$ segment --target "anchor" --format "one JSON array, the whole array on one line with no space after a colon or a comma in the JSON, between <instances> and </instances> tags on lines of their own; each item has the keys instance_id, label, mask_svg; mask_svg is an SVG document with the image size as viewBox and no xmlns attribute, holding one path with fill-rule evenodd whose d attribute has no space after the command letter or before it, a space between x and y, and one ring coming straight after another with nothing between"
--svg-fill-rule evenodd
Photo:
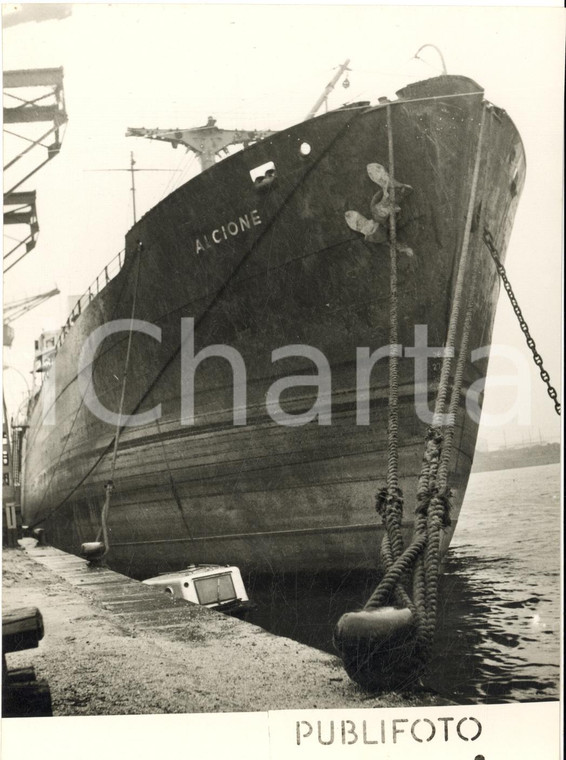
<instances>
[{"instance_id":1,"label":"anchor","mask_svg":"<svg viewBox=\"0 0 566 760\"><path fill-rule=\"evenodd\" d=\"M391 177L385 168L380 163L369 163L366 168L369 177L379 188L370 201L370 219L357 211L351 210L345 212L345 220L350 229L363 234L366 241L376 243L386 243L389 239L388 221L392 214L397 214L401 209L396 202L412 191L412 186L399 182ZM414 255L413 250L409 247L396 240L396 250L410 256Z\"/></svg>"}]
</instances>

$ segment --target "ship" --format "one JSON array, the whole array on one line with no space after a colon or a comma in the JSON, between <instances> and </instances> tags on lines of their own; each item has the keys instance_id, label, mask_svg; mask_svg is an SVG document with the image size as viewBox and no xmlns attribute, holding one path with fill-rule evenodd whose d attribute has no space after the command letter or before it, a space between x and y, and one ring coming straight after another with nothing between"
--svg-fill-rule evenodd
<instances>
[{"instance_id":1,"label":"ship","mask_svg":"<svg viewBox=\"0 0 566 760\"><path fill-rule=\"evenodd\" d=\"M376 512L376 493L385 484L390 452L388 428L391 388L387 346L391 346L391 247L396 251L399 362L397 448L399 483L404 495L403 535L410 540L429 418L442 376L441 348L445 347L464 251L468 257L460 297L469 307L469 336L457 400L448 476L452 512L442 535L441 552L446 551L457 523L473 459L479 419L468 411L467 400L487 373L488 353L499 291L498 274L484 241L487 233L503 261L525 175L525 155L518 131L505 111L485 100L483 88L467 77L447 74L407 85L392 98L346 105L255 141L194 177L151 209L127 232L124 254L76 306L58 338L50 368L31 402L24 449L22 499L24 522L62 550L79 555L82 545L100 538L104 509L107 505L105 560L112 568L143 579L194 564L236 565L246 573L285 573L368 570L376 568L383 526ZM426 341L426 384L415 370L424 330ZM359 357L373 358L364 376Z\"/></svg>"}]
</instances>

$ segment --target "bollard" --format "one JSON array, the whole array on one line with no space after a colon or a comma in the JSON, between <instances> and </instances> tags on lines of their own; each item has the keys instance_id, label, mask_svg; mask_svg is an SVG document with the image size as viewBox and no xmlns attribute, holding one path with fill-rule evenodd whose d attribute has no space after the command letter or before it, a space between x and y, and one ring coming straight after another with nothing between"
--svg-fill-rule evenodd
<instances>
[{"instance_id":1,"label":"bollard","mask_svg":"<svg viewBox=\"0 0 566 760\"><path fill-rule=\"evenodd\" d=\"M46 546L47 544L45 533L45 530L42 528L37 528L33 530L34 537L35 537L37 541L39 546Z\"/></svg>"},{"instance_id":2,"label":"bollard","mask_svg":"<svg viewBox=\"0 0 566 760\"><path fill-rule=\"evenodd\" d=\"M425 666L419 655L416 639L416 630L412 614L409 609L398 609L391 607L383 607L373 610L364 610L343 615L337 623L334 633L334 644L342 658L345 669L349 677L365 689L371 691L396 691L405 689L417 682Z\"/></svg>"},{"instance_id":3,"label":"bollard","mask_svg":"<svg viewBox=\"0 0 566 760\"><path fill-rule=\"evenodd\" d=\"M103 542L96 541L92 542L88 542L81 544L81 555L90 562L97 563L102 560L106 553L106 548Z\"/></svg>"},{"instance_id":4,"label":"bollard","mask_svg":"<svg viewBox=\"0 0 566 760\"><path fill-rule=\"evenodd\" d=\"M15 548L17 545L17 532L16 509L15 502L9 501L4 504L4 511L3 520L4 526L3 541L3 545L9 548Z\"/></svg>"}]
</instances>

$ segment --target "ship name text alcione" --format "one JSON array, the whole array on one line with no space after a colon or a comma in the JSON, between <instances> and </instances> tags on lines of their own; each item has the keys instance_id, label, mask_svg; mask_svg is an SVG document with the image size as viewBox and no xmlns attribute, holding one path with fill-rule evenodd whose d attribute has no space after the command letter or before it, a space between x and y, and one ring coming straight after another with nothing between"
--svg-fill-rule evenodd
<instances>
[{"instance_id":1,"label":"ship name text alcione","mask_svg":"<svg viewBox=\"0 0 566 760\"><path fill-rule=\"evenodd\" d=\"M195 253L199 254L207 249L212 249L214 244L218 245L232 237L236 236L242 232L249 230L254 226L259 226L262 222L258 211L254 209L235 220L231 220L214 229L209 233L197 238L195 242Z\"/></svg>"}]
</instances>

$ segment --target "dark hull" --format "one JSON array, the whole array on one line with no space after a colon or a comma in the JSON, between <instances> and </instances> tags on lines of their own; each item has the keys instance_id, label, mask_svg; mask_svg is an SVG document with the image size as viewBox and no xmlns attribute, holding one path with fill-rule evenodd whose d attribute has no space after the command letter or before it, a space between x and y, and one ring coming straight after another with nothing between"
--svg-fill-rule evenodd
<instances>
[{"instance_id":1,"label":"dark hull","mask_svg":"<svg viewBox=\"0 0 566 760\"><path fill-rule=\"evenodd\" d=\"M389 245L369 243L345 224L344 212L353 209L367 215L374 188L365 167L372 162L388 165L387 108L339 110L287 130L223 161L179 189L147 214L128 234L124 267L77 319L59 350L53 370L32 413L27 439L23 493L26 523L45 528L48 541L75 554L98 533L104 489L111 468L114 427L98 419L82 402L77 380L78 357L86 338L103 323L130 317L135 290L135 316L161 328L161 341L134 332L124 413L141 413L161 404L160 420L124 429L120 438L110 519L110 565L140 577L198 562L235 563L245 570L282 571L369 568L376 564L381 530L373 498L387 471L388 360L378 361L371 375L371 425L356 425L356 347L376 349L389 343ZM444 346L464 231L483 101L476 83L457 77L444 77L407 88L391 106L395 153L395 178L414 189L402 202L398 218L399 236L415 255L399 254L400 344L414 346L414 325L428 325L428 345ZM523 180L524 154L516 129L503 111L488 110L478 196L484 219L504 253ZM271 351L290 344L307 344L322 351L331 368L331 424L288 427L274 422L266 408L266 392L277 379L314 372L313 362L296 357L272 362ZM246 363L247 425L233 425L233 374L226 359L206 359L195 373L195 424L181 424L181 317L195 319L195 352L215 343L237 348ZM399 469L406 502L406 529L410 532L426 428L414 410L414 360L400 360L400 432ZM472 227L470 253L479 276L469 350L489 344L498 292L497 274L477 228ZM118 411L128 331L107 338L96 355L92 380L98 399L109 409ZM446 549L462 502L474 452L477 424L460 408L449 477L454 493L453 522L443 541ZM285 392L282 405L289 414L309 411L317 390L305 385ZM248 171L269 161L276 165L276 181L257 189ZM43 401L54 388L56 425L41 425ZM466 364L464 390L487 371L485 360ZM441 363L430 361L431 409ZM307 158L298 149L304 141L312 147ZM136 246L142 241L138 280Z\"/></svg>"}]
</instances>

